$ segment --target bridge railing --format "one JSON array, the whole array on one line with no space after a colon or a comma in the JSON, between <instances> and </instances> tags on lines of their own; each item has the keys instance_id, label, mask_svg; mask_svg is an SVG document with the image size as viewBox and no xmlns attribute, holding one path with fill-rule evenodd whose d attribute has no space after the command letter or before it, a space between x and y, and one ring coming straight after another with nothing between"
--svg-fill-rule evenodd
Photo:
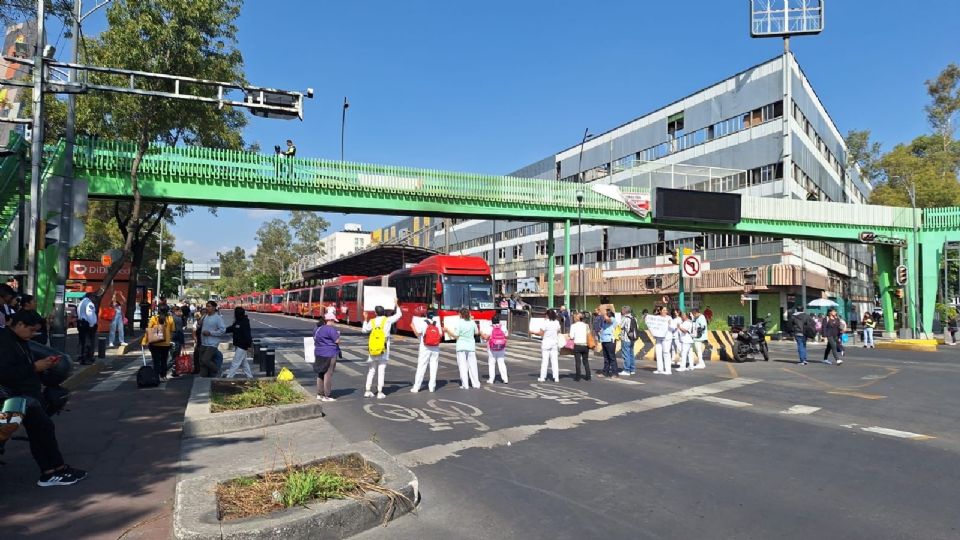
<instances>
[{"instance_id":1,"label":"bridge railing","mask_svg":"<svg viewBox=\"0 0 960 540\"><path fill-rule=\"evenodd\" d=\"M380 194L388 193L445 200L460 199L486 205L540 205L554 207L577 208L577 184L549 180L475 174L426 169L312 159L291 158L238 151L190 147L152 146L140 165L140 177L163 181L190 183L215 182L266 189L297 191L347 190ZM76 153L76 166L79 171L122 178L129 176L136 149L133 143L91 139L84 142L84 151ZM593 211L628 212L622 204L592 191L584 185L583 209Z\"/></svg>"},{"instance_id":2,"label":"bridge railing","mask_svg":"<svg viewBox=\"0 0 960 540\"><path fill-rule=\"evenodd\" d=\"M811 202L793 199L754 197L742 197L741 218L779 221L793 217L799 221L829 224L857 224L866 227L889 228L911 228L913 224L910 208L905 208L830 202ZM919 226L922 222L922 210L916 210L916 222Z\"/></svg>"},{"instance_id":3,"label":"bridge railing","mask_svg":"<svg viewBox=\"0 0 960 540\"><path fill-rule=\"evenodd\" d=\"M923 210L923 225L925 229L956 230L960 230L960 207L947 207L943 208L932 208Z\"/></svg>"}]
</instances>

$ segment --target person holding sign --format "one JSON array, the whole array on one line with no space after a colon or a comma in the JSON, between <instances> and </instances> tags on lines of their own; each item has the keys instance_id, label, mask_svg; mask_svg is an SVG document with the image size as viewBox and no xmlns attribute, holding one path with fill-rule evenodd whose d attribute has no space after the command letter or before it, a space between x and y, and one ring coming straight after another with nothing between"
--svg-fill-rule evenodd
<instances>
[{"instance_id":1,"label":"person holding sign","mask_svg":"<svg viewBox=\"0 0 960 540\"><path fill-rule=\"evenodd\" d=\"M542 358L540 374L537 382L545 382L548 371L548 363L552 370L554 382L559 382L558 356L559 352L559 336L561 329L561 324L558 320L557 312L551 309L546 312L547 318L543 325L542 329L533 333L533 334L542 336L541 345Z\"/></svg>"},{"instance_id":2,"label":"person holding sign","mask_svg":"<svg viewBox=\"0 0 960 540\"><path fill-rule=\"evenodd\" d=\"M475 337L479 332L476 324L471 320L469 308L460 308L460 319L453 328L447 328L446 333L456 339L456 352L461 384L461 389L469 389L471 385L475 388L480 388L478 369L475 351Z\"/></svg>"},{"instance_id":3,"label":"person holding sign","mask_svg":"<svg viewBox=\"0 0 960 540\"><path fill-rule=\"evenodd\" d=\"M652 313L645 320L648 329L655 340L655 353L657 364L657 369L653 372L656 374L671 374L671 365L672 359L670 355L670 348L672 344L672 340L668 340L670 319L665 313L666 308L662 306L657 306Z\"/></svg>"},{"instance_id":4,"label":"person holding sign","mask_svg":"<svg viewBox=\"0 0 960 540\"><path fill-rule=\"evenodd\" d=\"M418 361L414 383L411 392L416 393L420 391L425 373L429 364L430 376L428 383L428 392L435 392L438 361L442 339L442 331L440 327L440 321L433 309L426 313L426 318L414 318L412 327L415 335L420 341L419 346Z\"/></svg>"},{"instance_id":5,"label":"person holding sign","mask_svg":"<svg viewBox=\"0 0 960 540\"><path fill-rule=\"evenodd\" d=\"M495 380L497 366L499 366L501 379L505 384L509 382L505 361L505 352L508 332L506 328L506 323L500 319L499 314L492 317L489 333L485 333L481 330L481 338L487 341L488 349L488 363L489 367L488 378L488 384L493 384Z\"/></svg>"},{"instance_id":6,"label":"person holding sign","mask_svg":"<svg viewBox=\"0 0 960 540\"><path fill-rule=\"evenodd\" d=\"M374 308L375 317L371 319L369 313L365 314L365 321L362 328L362 333L369 334L368 347L368 371L366 381L364 398L370 398L375 397L371 390L374 376L378 376L378 387L377 399L382 399L386 397L383 391L386 364L389 358L389 338L392 325L401 318L402 312L398 308L392 316L386 317L384 307L379 305Z\"/></svg>"}]
</instances>

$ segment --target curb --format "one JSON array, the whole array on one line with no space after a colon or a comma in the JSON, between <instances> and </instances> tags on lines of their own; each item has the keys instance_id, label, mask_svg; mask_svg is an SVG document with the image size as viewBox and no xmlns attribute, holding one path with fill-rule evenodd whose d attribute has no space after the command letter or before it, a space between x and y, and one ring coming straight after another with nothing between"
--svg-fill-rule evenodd
<instances>
[{"instance_id":1,"label":"curb","mask_svg":"<svg viewBox=\"0 0 960 540\"><path fill-rule=\"evenodd\" d=\"M60 386L72 391L76 389L105 370L107 366L105 361L99 360L90 365L80 366L83 368L74 373L63 382Z\"/></svg>"},{"instance_id":2,"label":"curb","mask_svg":"<svg viewBox=\"0 0 960 540\"><path fill-rule=\"evenodd\" d=\"M253 408L236 411L212 413L209 408L212 384L215 379L209 378L195 377L189 399L184 414L184 420L182 426L182 438L191 438L218 435L319 418L324 415L321 403L315 401L297 404ZM291 381L293 385L309 399L313 397L295 381ZM273 378L259 379L273 381Z\"/></svg>"},{"instance_id":3,"label":"curb","mask_svg":"<svg viewBox=\"0 0 960 540\"><path fill-rule=\"evenodd\" d=\"M264 470L251 468L237 469L215 475L194 477L179 481L176 490L173 520L174 538L181 540L255 539L264 538L309 539L345 538L373 528L413 510L419 501L419 487L417 478L412 471L401 466L395 459L373 443L364 441L347 447L333 455L311 455L296 464L306 464L328 458L351 454L359 454L381 472L382 480L380 485L401 493L413 504L391 507L391 502L384 494L368 493L364 500L328 500L321 503L282 510L267 515L228 521L220 521L214 492L217 484L237 477L261 474Z\"/></svg>"},{"instance_id":4,"label":"curb","mask_svg":"<svg viewBox=\"0 0 960 540\"><path fill-rule=\"evenodd\" d=\"M878 349L924 352L937 352L938 340L934 339L897 339L891 342L876 342L874 346Z\"/></svg>"}]
</instances>

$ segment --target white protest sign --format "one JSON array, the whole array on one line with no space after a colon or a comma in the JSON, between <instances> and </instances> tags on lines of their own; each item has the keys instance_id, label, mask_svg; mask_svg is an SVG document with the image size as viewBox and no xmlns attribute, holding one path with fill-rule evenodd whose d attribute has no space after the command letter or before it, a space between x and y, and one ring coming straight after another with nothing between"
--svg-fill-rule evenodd
<instances>
[{"instance_id":1,"label":"white protest sign","mask_svg":"<svg viewBox=\"0 0 960 540\"><path fill-rule=\"evenodd\" d=\"M531 335L535 333L543 330L546 319L542 317L538 317L536 318L531 318L529 324L529 332ZM540 336L532 336L536 338Z\"/></svg>"},{"instance_id":2,"label":"white protest sign","mask_svg":"<svg viewBox=\"0 0 960 540\"><path fill-rule=\"evenodd\" d=\"M492 322L489 320L479 320L479 329L482 335L490 335L492 331Z\"/></svg>"},{"instance_id":3,"label":"white protest sign","mask_svg":"<svg viewBox=\"0 0 960 540\"><path fill-rule=\"evenodd\" d=\"M658 338L667 336L670 318L654 315L648 315L645 319L646 326L653 336Z\"/></svg>"},{"instance_id":4,"label":"white protest sign","mask_svg":"<svg viewBox=\"0 0 960 540\"><path fill-rule=\"evenodd\" d=\"M445 330L450 330L451 332L455 332L457 327L462 319L457 315L451 315L449 316L445 316L443 320L443 326Z\"/></svg>"},{"instance_id":5,"label":"white protest sign","mask_svg":"<svg viewBox=\"0 0 960 540\"><path fill-rule=\"evenodd\" d=\"M363 286L363 310L366 312L372 312L376 306L381 306L386 310L392 310L397 308L397 296L395 287L369 286Z\"/></svg>"},{"instance_id":6,"label":"white protest sign","mask_svg":"<svg viewBox=\"0 0 960 540\"><path fill-rule=\"evenodd\" d=\"M314 339L311 335L310 337L303 337L303 348L304 358L306 363L315 363L314 346L315 348Z\"/></svg>"}]
</instances>

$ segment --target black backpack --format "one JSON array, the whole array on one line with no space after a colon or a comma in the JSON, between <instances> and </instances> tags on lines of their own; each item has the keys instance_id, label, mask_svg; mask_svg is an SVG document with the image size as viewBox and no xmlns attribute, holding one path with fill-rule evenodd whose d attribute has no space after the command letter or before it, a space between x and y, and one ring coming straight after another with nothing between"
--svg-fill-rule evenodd
<instances>
[{"instance_id":1,"label":"black backpack","mask_svg":"<svg viewBox=\"0 0 960 540\"><path fill-rule=\"evenodd\" d=\"M638 338L638 323L633 315L629 315L628 318L630 322L629 323L627 331L627 338L632 341L636 341Z\"/></svg>"},{"instance_id":2,"label":"black backpack","mask_svg":"<svg viewBox=\"0 0 960 540\"><path fill-rule=\"evenodd\" d=\"M803 316L803 333L806 338L813 338L817 336L816 324L810 316Z\"/></svg>"}]
</instances>

